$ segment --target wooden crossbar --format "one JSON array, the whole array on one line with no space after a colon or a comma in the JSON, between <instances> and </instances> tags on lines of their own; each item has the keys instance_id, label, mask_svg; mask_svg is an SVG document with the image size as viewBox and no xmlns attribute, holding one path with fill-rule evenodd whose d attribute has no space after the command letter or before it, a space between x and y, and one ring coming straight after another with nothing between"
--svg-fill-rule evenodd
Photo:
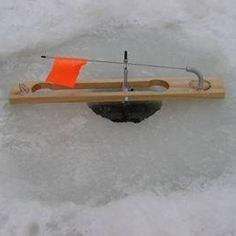
<instances>
[{"instance_id":1,"label":"wooden crossbar","mask_svg":"<svg viewBox=\"0 0 236 236\"><path fill-rule=\"evenodd\" d=\"M213 98L224 98L225 92L222 82L217 77L205 77L204 90L197 90L197 80L193 77L160 77L156 78L149 78L129 79L128 84L133 91L127 91L129 92L122 91L123 80L119 79L99 80L80 80L73 89L70 89L43 81L28 81L16 84L12 88L9 95L9 99L11 104L32 103L48 103L89 102L122 102L125 98L129 101L136 101L159 100L172 99Z\"/></svg>"}]
</instances>

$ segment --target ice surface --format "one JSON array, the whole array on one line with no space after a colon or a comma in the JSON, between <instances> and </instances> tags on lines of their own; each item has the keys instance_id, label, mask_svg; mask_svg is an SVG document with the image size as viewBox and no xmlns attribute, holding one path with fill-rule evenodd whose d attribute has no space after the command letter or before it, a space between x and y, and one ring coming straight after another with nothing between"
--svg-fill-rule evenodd
<instances>
[{"instance_id":1,"label":"ice surface","mask_svg":"<svg viewBox=\"0 0 236 236\"><path fill-rule=\"evenodd\" d=\"M236 86L235 77L236 29L236 3L232 0L221 1L217 0L196 1L179 0L153 1L134 0L117 2L105 0L98 1L26 0L19 1L10 0L0 2L1 30L0 67L1 71L0 98L0 235L169 235L236 235L236 172L235 154L236 150ZM43 80L50 67L50 61L40 59L40 54L57 55L85 56L95 58L120 60L125 49L129 51L130 60L139 62L185 66L190 65L198 67L206 74L215 74L221 77L226 87L227 97L223 100L164 101L161 111L139 124L127 123L113 123L96 115L84 104L30 105L10 105L7 100L8 91L13 83L22 80ZM119 66L88 65L82 74L82 79L87 78L92 79L120 77L123 68ZM182 75L178 72L135 68L129 71L131 76Z\"/></svg>"}]
</instances>

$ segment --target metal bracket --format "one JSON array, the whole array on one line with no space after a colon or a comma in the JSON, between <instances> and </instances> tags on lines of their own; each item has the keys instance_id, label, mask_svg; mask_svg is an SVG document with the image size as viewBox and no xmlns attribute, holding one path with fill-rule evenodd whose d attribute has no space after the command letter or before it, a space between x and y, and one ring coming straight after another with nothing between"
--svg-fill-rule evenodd
<instances>
[{"instance_id":1,"label":"metal bracket","mask_svg":"<svg viewBox=\"0 0 236 236\"><path fill-rule=\"evenodd\" d=\"M186 67L186 71L189 72L194 73L198 78L198 82L197 89L200 90L204 89L204 79L203 75L198 69L194 68Z\"/></svg>"}]
</instances>

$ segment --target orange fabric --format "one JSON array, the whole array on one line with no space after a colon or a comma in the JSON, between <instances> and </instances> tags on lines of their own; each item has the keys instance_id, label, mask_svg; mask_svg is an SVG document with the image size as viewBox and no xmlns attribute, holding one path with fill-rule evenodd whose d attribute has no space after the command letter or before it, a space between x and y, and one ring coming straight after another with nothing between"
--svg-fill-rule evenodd
<instances>
[{"instance_id":1,"label":"orange fabric","mask_svg":"<svg viewBox=\"0 0 236 236\"><path fill-rule=\"evenodd\" d=\"M68 58L56 57L52 68L46 79L46 81L67 87L73 88L75 85L78 74L79 75L81 67L87 63L87 59L77 58L76 59L72 58Z\"/></svg>"}]
</instances>

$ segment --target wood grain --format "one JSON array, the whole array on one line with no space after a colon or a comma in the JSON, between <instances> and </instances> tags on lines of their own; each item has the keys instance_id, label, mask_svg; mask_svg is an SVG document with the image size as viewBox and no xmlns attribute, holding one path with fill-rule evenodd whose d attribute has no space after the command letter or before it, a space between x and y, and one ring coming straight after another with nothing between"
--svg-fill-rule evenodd
<instances>
[{"instance_id":1,"label":"wood grain","mask_svg":"<svg viewBox=\"0 0 236 236\"><path fill-rule=\"evenodd\" d=\"M205 77L204 90L198 90L192 85L196 84L196 79L193 77L159 77L157 78L145 78L129 79L128 84L135 90L127 92L122 91L122 86L123 80L119 79L99 80L82 80L77 83L74 89L69 89L64 87L41 81L28 81L16 84L12 88L9 95L9 100L11 104L30 103L51 103L74 102L119 102L124 101L125 97L130 101L164 100L167 99L185 99L202 98L206 99L217 98L224 98L225 92L222 82L217 77ZM155 86L162 87L164 91L155 91L151 89Z\"/></svg>"}]
</instances>

